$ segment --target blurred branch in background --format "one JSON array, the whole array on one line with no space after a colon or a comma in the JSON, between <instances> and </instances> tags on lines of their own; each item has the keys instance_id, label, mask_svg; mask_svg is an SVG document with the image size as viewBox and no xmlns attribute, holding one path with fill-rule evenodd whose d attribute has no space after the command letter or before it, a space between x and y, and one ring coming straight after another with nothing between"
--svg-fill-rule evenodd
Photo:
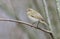
<instances>
[{"instance_id":1,"label":"blurred branch in background","mask_svg":"<svg viewBox=\"0 0 60 39\"><path fill-rule=\"evenodd\" d=\"M57 4L56 0L46 0L48 12L49 19L52 26L50 26L51 29L56 39L58 39L58 38L59 37L59 38L60 39L60 38L59 36L58 35L59 30L60 31L59 25L60 27L59 15L58 16L59 13L58 12L56 2Z\"/></svg>"},{"instance_id":2,"label":"blurred branch in background","mask_svg":"<svg viewBox=\"0 0 60 39\"><path fill-rule=\"evenodd\" d=\"M43 0L43 4L45 8L45 12L47 17L47 19L49 26L50 30L53 32L53 31L50 19L48 12L48 8L46 2L46 0ZM53 38L51 39L55 39L54 36L55 35L51 36Z\"/></svg>"},{"instance_id":3,"label":"blurred branch in background","mask_svg":"<svg viewBox=\"0 0 60 39\"><path fill-rule=\"evenodd\" d=\"M49 27L52 32L51 28L52 30L50 19L49 17L47 5L45 0L43 0L43 4L45 8L45 12L47 17L47 19L49 26Z\"/></svg>"}]
</instances>

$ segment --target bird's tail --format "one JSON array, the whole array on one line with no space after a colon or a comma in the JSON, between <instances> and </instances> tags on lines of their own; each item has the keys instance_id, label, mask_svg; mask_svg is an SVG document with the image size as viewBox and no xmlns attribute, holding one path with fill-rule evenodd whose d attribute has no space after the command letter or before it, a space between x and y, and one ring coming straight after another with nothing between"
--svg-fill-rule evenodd
<instances>
[{"instance_id":1,"label":"bird's tail","mask_svg":"<svg viewBox=\"0 0 60 39\"><path fill-rule=\"evenodd\" d=\"M39 22L45 25L48 26L48 23L44 21L41 21Z\"/></svg>"},{"instance_id":2,"label":"bird's tail","mask_svg":"<svg viewBox=\"0 0 60 39\"><path fill-rule=\"evenodd\" d=\"M49 28L49 24L48 23L44 21L41 21L39 22L47 27L46 29L51 30Z\"/></svg>"}]
</instances>

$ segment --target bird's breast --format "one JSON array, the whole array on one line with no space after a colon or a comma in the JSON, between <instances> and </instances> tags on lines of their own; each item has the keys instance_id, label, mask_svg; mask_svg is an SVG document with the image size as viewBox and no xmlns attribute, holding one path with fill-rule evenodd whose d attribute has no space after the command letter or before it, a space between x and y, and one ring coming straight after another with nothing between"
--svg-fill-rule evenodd
<instances>
[{"instance_id":1,"label":"bird's breast","mask_svg":"<svg viewBox=\"0 0 60 39\"><path fill-rule=\"evenodd\" d=\"M38 21L40 20L33 17L29 16L28 16L31 21L34 22Z\"/></svg>"}]
</instances>

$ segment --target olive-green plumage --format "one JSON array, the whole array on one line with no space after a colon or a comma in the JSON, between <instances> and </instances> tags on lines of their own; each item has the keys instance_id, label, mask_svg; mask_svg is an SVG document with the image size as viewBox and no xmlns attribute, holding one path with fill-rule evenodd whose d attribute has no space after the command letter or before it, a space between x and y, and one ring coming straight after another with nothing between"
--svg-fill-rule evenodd
<instances>
[{"instance_id":1,"label":"olive-green plumage","mask_svg":"<svg viewBox=\"0 0 60 39\"><path fill-rule=\"evenodd\" d=\"M46 26L47 24L44 19L39 12L36 11L30 8L27 9L27 14L30 19L34 21L36 18L36 21L39 21L40 23L44 23Z\"/></svg>"}]
</instances>

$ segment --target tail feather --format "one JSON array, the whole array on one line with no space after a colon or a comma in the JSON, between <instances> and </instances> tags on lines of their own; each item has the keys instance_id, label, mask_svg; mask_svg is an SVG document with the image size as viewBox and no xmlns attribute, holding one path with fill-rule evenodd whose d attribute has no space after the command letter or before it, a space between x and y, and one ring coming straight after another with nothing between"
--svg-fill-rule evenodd
<instances>
[{"instance_id":1,"label":"tail feather","mask_svg":"<svg viewBox=\"0 0 60 39\"><path fill-rule=\"evenodd\" d=\"M48 23L44 21L41 21L39 22L47 26L50 25Z\"/></svg>"},{"instance_id":2,"label":"tail feather","mask_svg":"<svg viewBox=\"0 0 60 39\"><path fill-rule=\"evenodd\" d=\"M49 24L48 23L44 21L40 21L40 24L41 22L44 26L45 24L46 29L51 30L49 28Z\"/></svg>"}]
</instances>

